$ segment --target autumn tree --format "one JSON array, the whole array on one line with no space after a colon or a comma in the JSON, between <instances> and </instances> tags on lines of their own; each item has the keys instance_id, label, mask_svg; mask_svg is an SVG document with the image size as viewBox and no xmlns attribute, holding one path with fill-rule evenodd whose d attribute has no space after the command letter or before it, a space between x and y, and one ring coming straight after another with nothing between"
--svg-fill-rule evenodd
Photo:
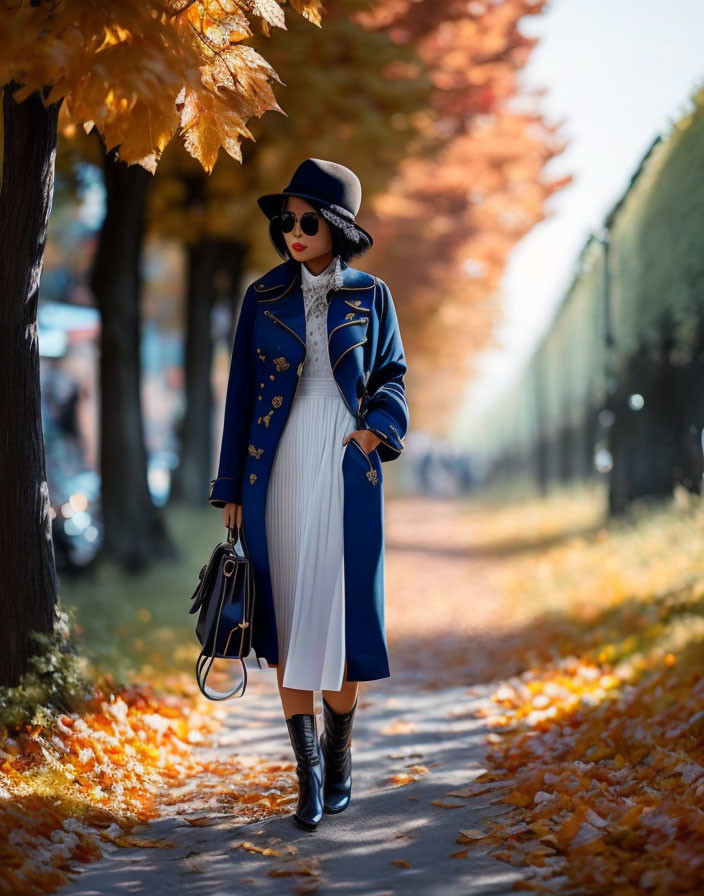
<instances>
[{"instance_id":1,"label":"autumn tree","mask_svg":"<svg viewBox=\"0 0 704 896\"><path fill-rule=\"evenodd\" d=\"M568 176L550 180L544 177L545 164L566 146L539 112L537 101L520 85L519 76L537 40L520 33L521 19L541 13L546 0L505 0L501 3L418 0L391 0L357 16L364 27L387 31L400 46L414 46L433 83L433 94L424 118L427 135L442 138L438 149L430 154L421 140L380 194L360 212L360 223L375 235L375 245L369 253L369 266L392 285L401 297L399 315L409 362L408 383L414 426L443 434L451 423L479 351L487 347L501 312L498 288L509 254L520 238L545 217L545 200L571 180Z\"/></svg>"},{"instance_id":2,"label":"autumn tree","mask_svg":"<svg viewBox=\"0 0 704 896\"><path fill-rule=\"evenodd\" d=\"M210 383L212 366L213 344L211 329L211 312L224 290L232 303L232 320L236 314L247 250L245 217L237 212L244 211L241 195L250 158L257 145L253 142L244 147L242 166L229 159L220 160L210 175L179 147L173 144L165 154L149 198L146 227L149 237L173 242L181 246L184 256L183 306L178 307L184 347L184 416L179 425L180 446L178 467L172 479L171 500L192 504L207 504L208 481L212 474L213 453L212 434L213 401Z\"/></svg>"},{"instance_id":3,"label":"autumn tree","mask_svg":"<svg viewBox=\"0 0 704 896\"><path fill-rule=\"evenodd\" d=\"M207 502L207 480L213 475L211 431L212 409L210 382L211 358L210 310L217 292L213 281L227 265L226 278L235 289L245 266L249 272L265 270L280 262L268 238L268 223L255 203L258 195L282 188L298 163L308 156L331 158L353 167L363 181L365 198L382 188L406 153L414 128L408 121L428 104L431 86L412 46L398 46L385 31L369 31L353 20L355 13L369 6L368 0L337 0L326 4L324 39L302 17L290 20L287 32L274 32L269 40L257 35L251 45L266 54L283 82L274 87L288 114L263 116L251 125L255 140L243 146L244 162L241 166L223 157L208 175L174 142L165 153L150 195L147 232L183 243L185 255L185 411L179 467L174 477L174 497L192 503ZM360 152L362 146L375 146L375 152ZM399 117L405 122L403 128L392 125Z\"/></svg>"},{"instance_id":4,"label":"autumn tree","mask_svg":"<svg viewBox=\"0 0 704 896\"><path fill-rule=\"evenodd\" d=\"M51 203L59 113L66 117L68 127L96 128L109 151L119 147L119 165L138 165L152 174L166 145L178 132L190 154L211 171L221 147L240 162L242 139L252 137L246 122L278 106L270 86L277 74L264 58L243 42L252 36L253 21L265 32L284 23L282 8L271 0L209 0L179 3L168 0L124 0L118 5L97 5L87 0L19 3L0 13L3 136L0 203L0 257L3 271L1 404L6 436L0 444L0 462L6 523L0 532L0 572L4 580L0 601L3 623L0 638L0 684L15 684L26 667L32 629L45 633L52 628L56 598L56 576L51 537L51 513L45 469L41 414L37 336L39 282ZM154 536L154 518L150 503L139 500L137 513L146 511L146 519L127 516L119 524L134 525L133 539L145 538L145 549L138 551L134 540L122 549L139 566ZM124 465L115 476L101 459L104 492L128 490L134 485ZM290 0L294 9L320 25L320 0ZM100 350L109 358L134 347L117 343L121 335L109 330ZM116 439L144 441L137 423L125 430L115 427ZM126 288L112 292L107 302L125 300ZM131 210L122 220L140 221L140 210ZM103 360L102 380L114 370ZM123 237L115 227L113 239Z\"/></svg>"}]
</instances>

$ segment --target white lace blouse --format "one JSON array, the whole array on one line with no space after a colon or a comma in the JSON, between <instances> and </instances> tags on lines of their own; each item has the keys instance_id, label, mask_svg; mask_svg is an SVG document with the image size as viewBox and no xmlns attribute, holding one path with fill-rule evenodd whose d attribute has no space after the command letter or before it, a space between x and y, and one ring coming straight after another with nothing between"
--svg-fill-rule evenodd
<instances>
[{"instance_id":1,"label":"white lace blouse","mask_svg":"<svg viewBox=\"0 0 704 896\"><path fill-rule=\"evenodd\" d=\"M311 274L305 264L301 262L302 288L306 317L306 330L307 352L302 373L303 377L332 377L327 345L327 293L332 287L341 285L342 277L339 257L335 256L327 267L318 275Z\"/></svg>"}]
</instances>

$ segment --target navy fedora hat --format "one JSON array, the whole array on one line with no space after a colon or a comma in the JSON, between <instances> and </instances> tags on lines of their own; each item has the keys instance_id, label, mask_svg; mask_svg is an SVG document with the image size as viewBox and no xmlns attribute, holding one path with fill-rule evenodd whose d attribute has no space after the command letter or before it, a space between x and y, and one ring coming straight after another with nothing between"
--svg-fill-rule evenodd
<instances>
[{"instance_id":1,"label":"navy fedora hat","mask_svg":"<svg viewBox=\"0 0 704 896\"><path fill-rule=\"evenodd\" d=\"M289 183L281 192L262 195L257 200L258 205L270 221L281 213L286 197L294 196L304 199L315 205L329 222L343 229L348 238L356 233L359 239L360 244L367 248L371 247L373 240L370 234L356 223L355 218L361 205L362 189L358 176L349 168L336 162L315 158L308 158L299 164Z\"/></svg>"}]
</instances>

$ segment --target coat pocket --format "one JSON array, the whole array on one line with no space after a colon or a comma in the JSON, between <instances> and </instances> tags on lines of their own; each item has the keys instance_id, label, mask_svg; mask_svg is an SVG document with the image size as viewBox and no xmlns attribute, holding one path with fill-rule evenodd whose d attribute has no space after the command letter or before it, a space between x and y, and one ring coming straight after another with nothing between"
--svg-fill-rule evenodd
<instances>
[{"instance_id":1,"label":"coat pocket","mask_svg":"<svg viewBox=\"0 0 704 896\"><path fill-rule=\"evenodd\" d=\"M353 455L359 457L367 479L374 485L378 485L381 481L380 472L380 465L378 461L378 455L375 448L369 456L356 440L353 438L349 440L348 445L353 445ZM375 454L377 459L375 464Z\"/></svg>"}]
</instances>

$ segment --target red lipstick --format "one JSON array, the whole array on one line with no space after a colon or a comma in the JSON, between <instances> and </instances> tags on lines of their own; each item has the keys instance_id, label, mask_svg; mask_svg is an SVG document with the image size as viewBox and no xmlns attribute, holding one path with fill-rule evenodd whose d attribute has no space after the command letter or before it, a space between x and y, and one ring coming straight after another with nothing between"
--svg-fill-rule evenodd
<instances>
[{"instance_id":1,"label":"red lipstick","mask_svg":"<svg viewBox=\"0 0 704 896\"><path fill-rule=\"evenodd\" d=\"M305 250L306 246L297 242L292 244L292 248L297 251L301 251Z\"/></svg>"}]
</instances>

